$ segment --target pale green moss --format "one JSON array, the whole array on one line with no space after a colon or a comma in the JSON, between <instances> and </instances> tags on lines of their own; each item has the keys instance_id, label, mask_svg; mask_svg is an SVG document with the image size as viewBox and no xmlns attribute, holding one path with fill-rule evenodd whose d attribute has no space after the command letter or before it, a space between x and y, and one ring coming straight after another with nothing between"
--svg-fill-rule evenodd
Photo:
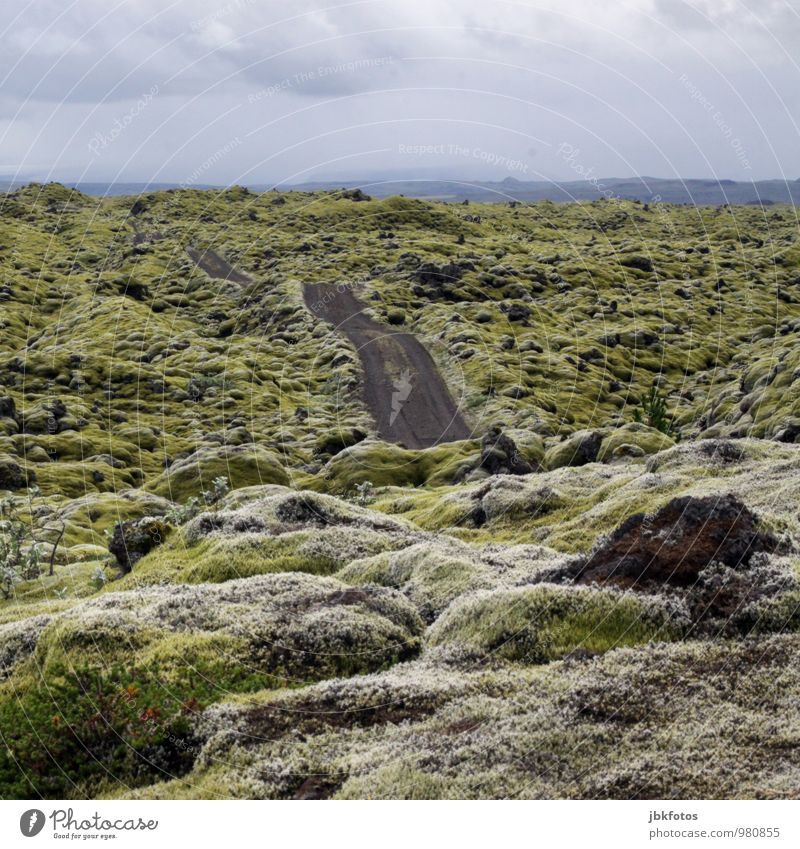
<instances>
[{"instance_id":1,"label":"pale green moss","mask_svg":"<svg viewBox=\"0 0 800 849\"><path fill-rule=\"evenodd\" d=\"M252 445L216 448L202 448L187 457L174 463L166 473L148 485L149 490L179 503L212 489L214 480L220 477L225 478L233 488L245 487L260 484L288 485L289 479L278 459L260 446Z\"/></svg>"},{"instance_id":2,"label":"pale green moss","mask_svg":"<svg viewBox=\"0 0 800 849\"><path fill-rule=\"evenodd\" d=\"M597 458L601 462L626 459L632 457L656 454L669 448L675 444L674 439L659 431L642 424L631 423L608 432L603 438Z\"/></svg>"},{"instance_id":3,"label":"pale green moss","mask_svg":"<svg viewBox=\"0 0 800 849\"><path fill-rule=\"evenodd\" d=\"M597 653L620 647L676 638L680 633L680 623L672 623L670 612L656 601L602 590L539 585L508 590L477 593L454 603L429 630L428 639L432 646L457 645L479 654L536 663L557 659L579 649Z\"/></svg>"}]
</instances>

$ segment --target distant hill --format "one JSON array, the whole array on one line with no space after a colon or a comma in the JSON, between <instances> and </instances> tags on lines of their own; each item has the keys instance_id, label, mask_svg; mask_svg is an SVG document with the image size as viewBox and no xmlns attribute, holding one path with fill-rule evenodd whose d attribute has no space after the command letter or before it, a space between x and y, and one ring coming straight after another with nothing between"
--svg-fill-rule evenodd
<instances>
[{"instance_id":1,"label":"distant hill","mask_svg":"<svg viewBox=\"0 0 800 849\"><path fill-rule=\"evenodd\" d=\"M141 194L181 188L187 188L177 183L162 182L156 183L130 182L81 182L61 181L61 184L70 188L75 188L88 195L103 197L136 196ZM16 190L32 183L30 180L18 180L0 177L0 192L10 192ZM211 189L224 187L198 183L190 186L194 189Z\"/></svg>"},{"instance_id":2,"label":"distant hill","mask_svg":"<svg viewBox=\"0 0 800 849\"><path fill-rule=\"evenodd\" d=\"M560 182L538 181L522 181L509 177L499 182L460 180L413 179L324 181L279 185L282 190L308 191L359 188L376 197L399 195L416 198L457 202L469 201L484 202L529 202L547 200L558 202L592 201L604 198L694 205L747 205L800 204L800 180L767 180L751 182L703 179L666 179L645 177L605 178ZM78 188L84 193L95 196L124 196L180 188L178 183L94 182L64 182L66 186ZM0 177L0 191L9 191L24 185L26 181L4 180ZM247 184L252 191L265 191L274 188L274 184ZM196 189L225 188L207 184L191 186Z\"/></svg>"},{"instance_id":3,"label":"distant hill","mask_svg":"<svg viewBox=\"0 0 800 849\"><path fill-rule=\"evenodd\" d=\"M697 179L685 180L642 177L593 179L564 182L522 181L510 177L500 182L409 180L367 183L345 182L310 183L288 187L299 190L329 189L358 186L370 194L379 197L398 195L436 200L493 202L550 200L555 202L592 201L604 198L697 205L752 204L800 203L800 180L791 181L775 180L748 182Z\"/></svg>"}]
</instances>

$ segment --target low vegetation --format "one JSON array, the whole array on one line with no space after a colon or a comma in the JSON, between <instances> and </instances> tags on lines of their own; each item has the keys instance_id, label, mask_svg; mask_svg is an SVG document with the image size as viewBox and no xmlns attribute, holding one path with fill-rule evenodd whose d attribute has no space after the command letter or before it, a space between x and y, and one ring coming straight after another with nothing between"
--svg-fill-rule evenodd
<instances>
[{"instance_id":1,"label":"low vegetation","mask_svg":"<svg viewBox=\"0 0 800 849\"><path fill-rule=\"evenodd\" d=\"M98 200L54 184L28 186L0 198L0 508L0 796L19 798L667 798L796 796L800 676L800 348L800 259L795 218L787 207L683 207L620 202L466 205L326 192L176 191ZM387 331L413 332L424 342L465 415L473 438L418 450L382 441L366 406L359 352L303 302L306 283L346 284Z\"/></svg>"}]
</instances>

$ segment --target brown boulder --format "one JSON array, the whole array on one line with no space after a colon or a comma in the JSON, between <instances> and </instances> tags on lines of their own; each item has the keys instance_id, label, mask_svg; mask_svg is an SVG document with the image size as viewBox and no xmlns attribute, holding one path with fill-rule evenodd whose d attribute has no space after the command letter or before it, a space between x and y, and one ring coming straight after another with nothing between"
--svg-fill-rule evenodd
<instances>
[{"instance_id":1,"label":"brown boulder","mask_svg":"<svg viewBox=\"0 0 800 849\"><path fill-rule=\"evenodd\" d=\"M735 495L694 497L687 496L674 499L653 514L637 514L627 519L606 539L600 543L580 569L576 577L580 582L597 582L628 586L653 583L687 587L694 583L702 570L712 563L719 563L734 569L746 568L753 553L776 550L777 541L773 534L760 527L759 519Z\"/></svg>"}]
</instances>

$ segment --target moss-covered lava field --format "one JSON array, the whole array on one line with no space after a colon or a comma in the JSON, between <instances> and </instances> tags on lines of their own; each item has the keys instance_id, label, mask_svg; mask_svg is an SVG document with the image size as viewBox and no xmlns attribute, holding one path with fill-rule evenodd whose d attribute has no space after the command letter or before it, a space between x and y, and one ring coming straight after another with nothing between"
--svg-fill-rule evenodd
<instances>
[{"instance_id":1,"label":"moss-covered lava field","mask_svg":"<svg viewBox=\"0 0 800 849\"><path fill-rule=\"evenodd\" d=\"M630 202L459 204L341 192L170 191L98 200L57 184L32 184L0 198L0 798L797 798L800 792L800 248L796 210L783 205L698 207Z\"/></svg>"}]
</instances>

